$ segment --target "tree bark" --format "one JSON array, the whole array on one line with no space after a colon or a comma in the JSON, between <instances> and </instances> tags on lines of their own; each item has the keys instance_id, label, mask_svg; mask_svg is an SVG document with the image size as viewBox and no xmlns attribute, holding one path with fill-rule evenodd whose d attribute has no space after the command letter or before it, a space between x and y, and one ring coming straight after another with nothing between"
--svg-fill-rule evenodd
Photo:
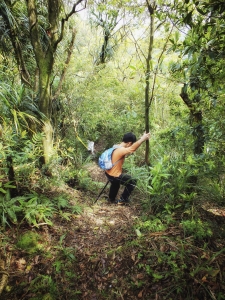
<instances>
[{"instance_id":1,"label":"tree bark","mask_svg":"<svg viewBox=\"0 0 225 300\"><path fill-rule=\"evenodd\" d=\"M44 36L45 42L43 44L43 34L39 30L40 26L38 22L37 4L35 0L26 0L30 30L30 36L37 65L39 72L38 71L39 76L38 89L39 101L38 105L41 112L44 116L43 120L43 126L44 138L43 142L44 156L44 162L48 163L53 152L53 128L51 123L52 111L51 80L54 62L54 57L57 47L63 36L65 23L71 15L77 12L75 7L84 0L78 0L73 6L72 10L67 16L67 17L61 20L61 27L59 26L60 18L60 11L62 3L61 0L47 0L48 6L48 23L50 26L46 31ZM85 5L86 7L86 0Z\"/></svg>"},{"instance_id":2,"label":"tree bark","mask_svg":"<svg viewBox=\"0 0 225 300\"><path fill-rule=\"evenodd\" d=\"M200 110L196 110L195 105L193 105L197 102L189 98L187 91L187 84L184 84L180 95L184 102L187 106L189 108L190 114L190 124L193 128L193 132L192 134L194 139L194 143L193 154L197 156L203 153L205 140L203 127L202 120L202 113ZM198 177L195 175L191 175L188 180L188 184L189 186L187 190L188 194L189 193L193 192L198 181Z\"/></svg>"},{"instance_id":3,"label":"tree bark","mask_svg":"<svg viewBox=\"0 0 225 300\"><path fill-rule=\"evenodd\" d=\"M45 163L48 163L53 151L53 140L52 133L53 131L51 123L51 102L50 79L52 73L54 61L54 55L56 48L54 47L56 27L56 20L58 20L58 9L59 5L58 0L54 0L50 9L49 7L49 23L51 24L51 28L46 32L47 44L45 49L41 41L39 30L38 18L36 4L36 0L27 0L27 8L29 20L30 28L30 35L35 57L39 71L39 85L38 87L39 101L38 105L41 112L45 117L43 120L43 130L44 134L43 143L44 157Z\"/></svg>"},{"instance_id":4,"label":"tree bark","mask_svg":"<svg viewBox=\"0 0 225 300\"><path fill-rule=\"evenodd\" d=\"M202 111L198 109L196 111L195 105L193 105L200 101L195 101L195 99L191 100L188 95L187 90L187 85L186 83L183 87L180 95L184 102L186 104L189 109L190 113L190 123L193 128L194 146L194 147L193 151L194 155L199 155L203 153L204 147L205 139L202 121Z\"/></svg>"},{"instance_id":5,"label":"tree bark","mask_svg":"<svg viewBox=\"0 0 225 300\"><path fill-rule=\"evenodd\" d=\"M149 40L148 53L146 59L145 83L145 131L148 132L150 131L150 110L152 98L151 100L150 96L150 71L151 73L150 63L152 59L152 55L154 39L154 15L156 7L154 0L152 4L151 5L149 0L146 0L147 5L150 16L150 35ZM145 163L150 166L150 160L149 162L150 156L150 145L149 140L146 141L145 156Z\"/></svg>"}]
</instances>

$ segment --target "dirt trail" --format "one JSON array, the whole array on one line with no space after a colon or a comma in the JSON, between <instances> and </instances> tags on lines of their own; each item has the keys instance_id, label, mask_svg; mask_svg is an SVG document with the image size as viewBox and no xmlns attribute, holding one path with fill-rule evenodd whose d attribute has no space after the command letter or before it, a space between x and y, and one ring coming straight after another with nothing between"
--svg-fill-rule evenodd
<instances>
[{"instance_id":1,"label":"dirt trail","mask_svg":"<svg viewBox=\"0 0 225 300\"><path fill-rule=\"evenodd\" d=\"M188 299L183 293L189 292L193 293L193 299L207 299L208 291L224 292L222 269L224 270L225 255L221 252L218 256L214 257L215 248L209 249L202 249L200 244L195 244L193 237L184 237L181 227L172 224L164 231L158 231L150 230L142 233L141 239L136 228L142 211L140 205L137 190L133 196L133 201L130 206L121 206L107 203L106 198L108 188L99 200L94 203L97 196L101 190L101 187L92 194L65 186L52 192L58 194L67 194L73 205L82 205L83 211L79 214L71 214L68 219L56 216L52 227L44 224L37 228L31 227L26 225L15 228L10 228L7 232L8 244L4 249L10 259L7 271L10 275L9 282L12 292L4 293L0 299L5 300L129 300L143 299L148 300L154 299L161 300L167 299L168 293L174 299L180 300ZM29 231L37 232L41 237L41 243L44 247L40 253L29 254L25 251L21 251L15 247L19 235ZM103 187L106 182L105 174L93 165L89 165L90 174L95 182L102 182ZM224 248L224 241L218 239L215 246L219 249ZM208 271L206 261L217 272L210 274ZM194 278L190 274L190 270L197 271ZM181 291L177 292L177 286ZM48 294L50 289L52 294Z\"/></svg>"}]
</instances>

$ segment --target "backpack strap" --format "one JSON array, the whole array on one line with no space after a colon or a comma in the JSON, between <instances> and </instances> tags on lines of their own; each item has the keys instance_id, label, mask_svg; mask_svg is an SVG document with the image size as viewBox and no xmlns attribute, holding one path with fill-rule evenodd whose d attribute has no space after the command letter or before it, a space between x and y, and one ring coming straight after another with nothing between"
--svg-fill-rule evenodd
<instances>
[{"instance_id":1,"label":"backpack strap","mask_svg":"<svg viewBox=\"0 0 225 300\"><path fill-rule=\"evenodd\" d=\"M119 148L123 148L122 147L117 145L113 145L114 150L112 151L115 152L113 151ZM113 167L122 159L121 157L120 159L116 161L113 165Z\"/></svg>"}]
</instances>

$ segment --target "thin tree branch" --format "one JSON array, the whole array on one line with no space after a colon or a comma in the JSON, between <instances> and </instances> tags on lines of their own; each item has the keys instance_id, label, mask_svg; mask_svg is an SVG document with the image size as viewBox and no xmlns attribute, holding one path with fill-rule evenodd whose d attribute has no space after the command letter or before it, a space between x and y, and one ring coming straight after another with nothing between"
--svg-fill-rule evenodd
<instances>
[{"instance_id":1,"label":"thin tree branch","mask_svg":"<svg viewBox=\"0 0 225 300\"><path fill-rule=\"evenodd\" d=\"M73 48L77 31L76 31L75 27L72 32L72 36L71 40L67 53L67 59L66 59L64 68L61 75L59 84L56 92L54 96L54 97L56 100L60 93L61 92L62 86L65 76L69 63L70 62L73 50Z\"/></svg>"},{"instance_id":2,"label":"thin tree branch","mask_svg":"<svg viewBox=\"0 0 225 300\"><path fill-rule=\"evenodd\" d=\"M153 82L151 92L150 100L149 103L149 107L150 107L153 100L153 98L155 87L156 80L158 73L159 66L162 56L165 51L168 41L172 33L174 26L172 26L170 31L165 42L162 50L158 58L157 62L157 66L155 72L154 71Z\"/></svg>"},{"instance_id":3,"label":"thin tree branch","mask_svg":"<svg viewBox=\"0 0 225 300\"><path fill-rule=\"evenodd\" d=\"M78 0L73 6L73 7L69 14L64 18L62 18L61 23L61 30L60 35L57 41L56 42L55 47L57 47L57 46L61 41L63 37L64 30L65 24L72 15L85 9L87 4L87 0ZM84 1L84 7L78 10L76 10L77 6L82 2Z\"/></svg>"}]
</instances>

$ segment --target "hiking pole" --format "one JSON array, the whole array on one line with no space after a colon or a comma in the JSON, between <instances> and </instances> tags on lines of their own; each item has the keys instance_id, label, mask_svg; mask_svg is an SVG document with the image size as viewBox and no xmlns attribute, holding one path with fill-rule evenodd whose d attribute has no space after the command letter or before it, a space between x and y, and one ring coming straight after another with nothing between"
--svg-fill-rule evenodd
<instances>
[{"instance_id":1,"label":"hiking pole","mask_svg":"<svg viewBox=\"0 0 225 300\"><path fill-rule=\"evenodd\" d=\"M108 180L107 182L98 196L94 203L95 204L98 200L104 191L110 181Z\"/></svg>"}]
</instances>

